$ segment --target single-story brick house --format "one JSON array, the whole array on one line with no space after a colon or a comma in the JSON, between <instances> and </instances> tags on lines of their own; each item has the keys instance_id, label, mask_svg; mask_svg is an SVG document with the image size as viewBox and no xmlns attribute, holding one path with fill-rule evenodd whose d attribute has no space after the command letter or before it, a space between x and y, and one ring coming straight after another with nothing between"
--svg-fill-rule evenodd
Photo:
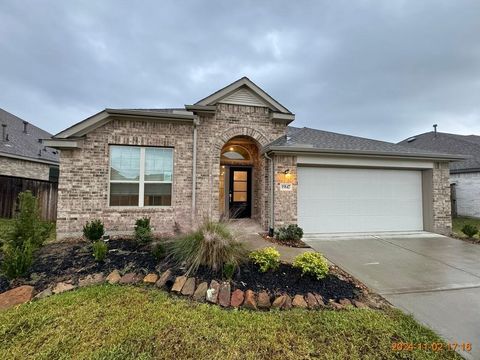
<instances>
[{"instance_id":1,"label":"single-story brick house","mask_svg":"<svg viewBox=\"0 0 480 360\"><path fill-rule=\"evenodd\" d=\"M137 217L149 216L156 232L172 232L176 226L188 227L206 217L211 219L248 217L254 219L266 230L297 222L308 233L320 233L424 230L447 234L451 229L449 173L448 161L455 160L457 156L410 148L389 143L306 128L289 127L296 116L250 80L244 77L197 102L180 109L106 109L61 132L45 143L61 150L57 230L59 236L78 234L87 220L101 217L110 233L131 232Z\"/></svg>"},{"instance_id":2,"label":"single-story brick house","mask_svg":"<svg viewBox=\"0 0 480 360\"><path fill-rule=\"evenodd\" d=\"M438 132L436 130L429 132L412 136L400 142L399 145L432 151L453 153L466 155L468 158L450 163L450 182L452 186L453 196L453 213L460 216L480 218L480 136L474 135L463 135L448 133Z\"/></svg>"}]
</instances>

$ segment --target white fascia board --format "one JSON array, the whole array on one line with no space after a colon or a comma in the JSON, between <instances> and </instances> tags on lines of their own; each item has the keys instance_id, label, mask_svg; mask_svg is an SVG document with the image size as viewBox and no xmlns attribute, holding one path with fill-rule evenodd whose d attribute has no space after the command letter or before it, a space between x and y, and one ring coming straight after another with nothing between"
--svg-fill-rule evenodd
<instances>
[{"instance_id":1,"label":"white fascia board","mask_svg":"<svg viewBox=\"0 0 480 360\"><path fill-rule=\"evenodd\" d=\"M42 143L46 146L58 149L63 149L61 148L68 149L81 148L82 143L82 139L72 140L74 139L59 139L53 138L51 139L44 139L43 138Z\"/></svg>"}]
</instances>

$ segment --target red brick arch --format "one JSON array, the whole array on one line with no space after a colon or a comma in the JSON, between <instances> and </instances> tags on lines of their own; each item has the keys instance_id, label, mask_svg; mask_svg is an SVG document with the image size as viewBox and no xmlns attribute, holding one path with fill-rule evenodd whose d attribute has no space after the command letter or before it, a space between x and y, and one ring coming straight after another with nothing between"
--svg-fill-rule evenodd
<instances>
[{"instance_id":1,"label":"red brick arch","mask_svg":"<svg viewBox=\"0 0 480 360\"><path fill-rule=\"evenodd\" d=\"M221 134L216 141L215 147L220 151L224 145L231 139L237 136L246 136L250 137L256 141L260 147L264 147L270 142L264 134L259 131L249 127L245 126L236 126L228 129Z\"/></svg>"}]
</instances>

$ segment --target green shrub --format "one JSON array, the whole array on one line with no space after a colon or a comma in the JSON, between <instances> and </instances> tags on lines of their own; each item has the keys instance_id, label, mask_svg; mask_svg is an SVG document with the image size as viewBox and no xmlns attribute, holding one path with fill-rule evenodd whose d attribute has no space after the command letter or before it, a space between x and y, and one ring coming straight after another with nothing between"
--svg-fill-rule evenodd
<instances>
[{"instance_id":1,"label":"green shrub","mask_svg":"<svg viewBox=\"0 0 480 360\"><path fill-rule=\"evenodd\" d=\"M51 233L53 227L52 223L44 222L40 220L38 203L37 198L33 195L31 191L26 191L19 194L18 199L19 212L16 215L13 224L12 230L6 236L6 241L16 245L20 245L28 239L31 244L34 248L40 248Z\"/></svg>"},{"instance_id":2,"label":"green shrub","mask_svg":"<svg viewBox=\"0 0 480 360\"><path fill-rule=\"evenodd\" d=\"M84 237L92 242L94 242L100 240L104 234L104 226L101 220L99 219L95 219L90 222L87 222L83 227L83 233Z\"/></svg>"},{"instance_id":3,"label":"green shrub","mask_svg":"<svg viewBox=\"0 0 480 360\"><path fill-rule=\"evenodd\" d=\"M22 245L18 246L14 246L8 243L4 244L3 249L4 255L4 259L2 265L2 271L9 279L13 279L25 275L32 264L33 260L33 255L34 247L29 241L25 241Z\"/></svg>"},{"instance_id":4,"label":"green shrub","mask_svg":"<svg viewBox=\"0 0 480 360\"><path fill-rule=\"evenodd\" d=\"M94 242L92 246L93 248L93 255L95 259L95 261L99 262L103 262L106 256L108 251L108 244L101 240L99 240Z\"/></svg>"},{"instance_id":5,"label":"green shrub","mask_svg":"<svg viewBox=\"0 0 480 360\"><path fill-rule=\"evenodd\" d=\"M236 241L234 236L226 224L218 222L207 221L195 231L175 239L170 244L168 251L168 255L179 262L184 263L187 267L187 273L195 273L201 265L205 266L214 271L220 271L225 263L231 263L237 266L245 260L247 255L247 251L242 243Z\"/></svg>"},{"instance_id":6,"label":"green shrub","mask_svg":"<svg viewBox=\"0 0 480 360\"><path fill-rule=\"evenodd\" d=\"M473 225L469 224L465 224L462 228L461 230L467 237L471 238L475 236L478 232L479 231L477 227Z\"/></svg>"},{"instance_id":7,"label":"green shrub","mask_svg":"<svg viewBox=\"0 0 480 360\"><path fill-rule=\"evenodd\" d=\"M300 241L303 236L303 229L299 227L299 226L295 224L292 224L285 227L280 227L280 228L276 230L275 235L276 239L280 241Z\"/></svg>"},{"instance_id":8,"label":"green shrub","mask_svg":"<svg viewBox=\"0 0 480 360\"><path fill-rule=\"evenodd\" d=\"M150 223L150 218L146 217L144 217L136 220L135 231L135 240L140 244L146 244L152 241L153 237L152 235L152 231Z\"/></svg>"},{"instance_id":9,"label":"green shrub","mask_svg":"<svg viewBox=\"0 0 480 360\"><path fill-rule=\"evenodd\" d=\"M279 267L280 261L280 254L275 248L271 247L267 247L262 249L251 252L249 256L252 261L260 267L260 272L265 272L269 270L275 270Z\"/></svg>"},{"instance_id":10,"label":"green shrub","mask_svg":"<svg viewBox=\"0 0 480 360\"><path fill-rule=\"evenodd\" d=\"M225 263L223 267L223 277L228 280L232 280L233 277L236 269L236 265L233 263L227 262L229 263Z\"/></svg>"},{"instance_id":11,"label":"green shrub","mask_svg":"<svg viewBox=\"0 0 480 360\"><path fill-rule=\"evenodd\" d=\"M158 260L160 260L165 257L166 253L166 247L164 243L157 243L153 246L152 251L152 253L154 257Z\"/></svg>"},{"instance_id":12,"label":"green shrub","mask_svg":"<svg viewBox=\"0 0 480 360\"><path fill-rule=\"evenodd\" d=\"M314 252L306 252L297 256L296 256L293 263L293 267L300 269L302 271L302 275L308 274L314 277L318 280L322 279L328 274L329 270L328 262L320 253Z\"/></svg>"},{"instance_id":13,"label":"green shrub","mask_svg":"<svg viewBox=\"0 0 480 360\"><path fill-rule=\"evenodd\" d=\"M15 278L25 275L33 262L33 255L36 250L41 247L49 235L52 229L52 224L40 220L37 200L30 191L19 193L18 200L19 213L15 216L11 229L2 234L2 247L4 255L1 267L4 274L9 278Z\"/></svg>"}]
</instances>

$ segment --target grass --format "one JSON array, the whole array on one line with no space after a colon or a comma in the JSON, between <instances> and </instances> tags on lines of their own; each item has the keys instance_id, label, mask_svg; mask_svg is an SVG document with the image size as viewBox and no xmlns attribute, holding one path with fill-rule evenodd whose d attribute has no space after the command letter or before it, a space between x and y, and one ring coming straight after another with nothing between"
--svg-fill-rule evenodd
<instances>
[{"instance_id":1,"label":"grass","mask_svg":"<svg viewBox=\"0 0 480 360\"><path fill-rule=\"evenodd\" d=\"M187 300L175 298L162 291L138 288L101 285L69 292L0 312L0 359L68 359L72 358L81 359L207 359L300 359L311 358L334 359L396 359L400 358L431 359L461 359L456 353L423 351L405 352L395 352L391 350L392 343L401 341L419 343L440 342L439 338L431 331L416 323L411 317L393 309L382 311L352 309L345 311L326 311L314 312L306 310L258 312L223 310L219 307L193 303Z\"/></svg>"},{"instance_id":2,"label":"grass","mask_svg":"<svg viewBox=\"0 0 480 360\"><path fill-rule=\"evenodd\" d=\"M473 225L480 229L480 219L464 217L457 217L452 219L452 229L454 233L458 236L466 238L466 236L461 230L464 225L469 224ZM479 234L478 234L473 237L476 239L480 239Z\"/></svg>"}]
</instances>

